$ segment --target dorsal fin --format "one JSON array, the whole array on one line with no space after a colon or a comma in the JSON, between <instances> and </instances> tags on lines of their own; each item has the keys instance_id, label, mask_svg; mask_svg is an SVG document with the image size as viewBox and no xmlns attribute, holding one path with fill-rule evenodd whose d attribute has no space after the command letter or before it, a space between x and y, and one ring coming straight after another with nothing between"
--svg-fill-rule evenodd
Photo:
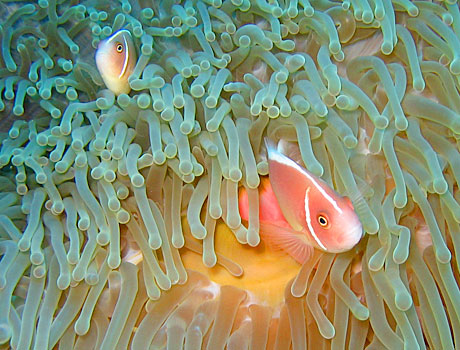
<instances>
[{"instance_id":1,"label":"dorsal fin","mask_svg":"<svg viewBox=\"0 0 460 350\"><path fill-rule=\"evenodd\" d=\"M278 151L298 164L302 166L303 166L303 160L301 154L300 149L297 143L291 142L281 139L278 143L278 148L277 146Z\"/></svg>"}]
</instances>

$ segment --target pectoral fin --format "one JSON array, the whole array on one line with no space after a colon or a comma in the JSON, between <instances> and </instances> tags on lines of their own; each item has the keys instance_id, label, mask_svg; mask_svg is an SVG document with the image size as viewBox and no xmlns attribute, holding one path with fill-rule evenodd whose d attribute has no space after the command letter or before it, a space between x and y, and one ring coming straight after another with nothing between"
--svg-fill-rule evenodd
<instances>
[{"instance_id":1,"label":"pectoral fin","mask_svg":"<svg viewBox=\"0 0 460 350\"><path fill-rule=\"evenodd\" d=\"M312 256L314 248L308 244L302 236L302 233L299 233L289 228L265 223L260 223L260 234L264 242L273 250L283 250L291 256L298 262L302 264Z\"/></svg>"}]
</instances>

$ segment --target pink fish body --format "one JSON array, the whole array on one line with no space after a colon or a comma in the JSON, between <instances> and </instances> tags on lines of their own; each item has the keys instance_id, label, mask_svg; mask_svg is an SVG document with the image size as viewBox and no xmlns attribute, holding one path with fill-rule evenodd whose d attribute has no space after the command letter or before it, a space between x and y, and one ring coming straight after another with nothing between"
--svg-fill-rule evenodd
<instances>
[{"instance_id":1,"label":"pink fish body","mask_svg":"<svg viewBox=\"0 0 460 350\"><path fill-rule=\"evenodd\" d=\"M338 194L326 183L277 150L273 145L267 144L269 171L269 179L263 179L259 188L259 209L260 233L263 240L271 247L284 250L300 263L305 262L310 257L313 247L331 253L338 253L346 251L354 247L359 241L363 235L362 225L357 216L349 199ZM240 214L243 220L248 220L248 201L246 193L243 189L240 193L239 206Z\"/></svg>"}]
</instances>

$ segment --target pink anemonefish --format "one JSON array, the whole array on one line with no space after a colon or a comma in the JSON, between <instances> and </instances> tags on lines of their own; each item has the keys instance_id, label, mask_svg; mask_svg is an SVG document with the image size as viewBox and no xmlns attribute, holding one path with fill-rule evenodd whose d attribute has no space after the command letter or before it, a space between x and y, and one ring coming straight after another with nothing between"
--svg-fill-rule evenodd
<instances>
[{"instance_id":1,"label":"pink anemonefish","mask_svg":"<svg viewBox=\"0 0 460 350\"><path fill-rule=\"evenodd\" d=\"M100 42L95 56L97 67L107 88L111 90L114 94L118 95L122 93L129 93L131 89L128 82L128 78L131 74L137 61L137 57L131 33L127 30L123 29L116 32L108 38Z\"/></svg>"},{"instance_id":2,"label":"pink anemonefish","mask_svg":"<svg viewBox=\"0 0 460 350\"><path fill-rule=\"evenodd\" d=\"M314 247L326 252L335 253L343 252L352 249L360 240L363 233L362 225L349 199L338 194L326 183L277 150L273 144L266 139L269 169L269 177L262 178L259 188L259 210L260 234L265 243L275 249L281 249L288 253L299 263L304 263L312 254ZM239 211L243 220L248 220L248 199L246 191L242 188L239 195Z\"/></svg>"}]
</instances>

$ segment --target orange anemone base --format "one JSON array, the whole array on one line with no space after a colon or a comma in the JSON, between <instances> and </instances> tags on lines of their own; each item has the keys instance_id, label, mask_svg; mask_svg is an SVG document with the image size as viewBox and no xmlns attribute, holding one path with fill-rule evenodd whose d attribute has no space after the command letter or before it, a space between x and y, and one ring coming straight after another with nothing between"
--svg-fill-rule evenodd
<instances>
[{"instance_id":1,"label":"orange anemone base","mask_svg":"<svg viewBox=\"0 0 460 350\"><path fill-rule=\"evenodd\" d=\"M242 276L238 277L231 275L228 271L218 264L210 269L203 264L201 255L185 249L181 254L182 260L186 268L200 272L208 277L212 281L220 285L231 285L247 291L254 298L257 303L268 305L275 307L284 302L284 293L287 283L297 275L301 266L287 254L282 251L275 251L266 247L263 241L256 247L252 247L240 244L236 239L234 235L224 223L220 222L216 225L215 238L215 251L236 262L243 268L244 272ZM186 239L193 239L187 224L183 222L184 235Z\"/></svg>"}]
</instances>

